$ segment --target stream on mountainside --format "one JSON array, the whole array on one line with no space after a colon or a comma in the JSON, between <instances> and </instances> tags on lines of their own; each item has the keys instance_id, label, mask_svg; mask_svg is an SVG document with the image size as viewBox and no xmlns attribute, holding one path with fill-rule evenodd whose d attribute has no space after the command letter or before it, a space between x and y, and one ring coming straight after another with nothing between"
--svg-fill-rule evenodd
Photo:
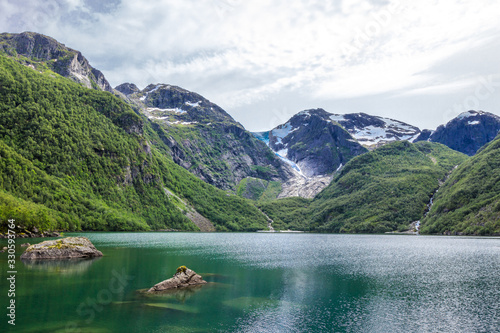
<instances>
[{"instance_id":1,"label":"stream on mountainside","mask_svg":"<svg viewBox=\"0 0 500 333\"><path fill-rule=\"evenodd\" d=\"M439 185L431 197L425 211L424 212L424 218L427 216L431 209L434 203L434 199L435 197L442 185L446 184L445 183L449 178L454 170L458 168L457 164L451 171L449 171L444 180L438 180ZM419 233L420 225L420 220L418 220L415 225L415 227L417 234Z\"/></svg>"}]
</instances>

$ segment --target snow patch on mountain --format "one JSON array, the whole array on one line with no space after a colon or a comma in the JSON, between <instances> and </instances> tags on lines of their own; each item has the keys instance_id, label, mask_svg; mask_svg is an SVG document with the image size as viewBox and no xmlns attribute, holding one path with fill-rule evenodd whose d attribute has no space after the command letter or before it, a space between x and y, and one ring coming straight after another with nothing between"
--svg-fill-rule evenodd
<instances>
[{"instance_id":1,"label":"snow patch on mountain","mask_svg":"<svg viewBox=\"0 0 500 333\"><path fill-rule=\"evenodd\" d=\"M198 107L202 101L199 101L195 103L187 101L186 100L185 105L187 105L193 107Z\"/></svg>"},{"instance_id":2,"label":"snow patch on mountain","mask_svg":"<svg viewBox=\"0 0 500 333\"><path fill-rule=\"evenodd\" d=\"M173 112L178 114L182 114L188 112L184 110L179 108L168 108L164 109L158 108L147 108L147 111L152 112Z\"/></svg>"},{"instance_id":3,"label":"snow patch on mountain","mask_svg":"<svg viewBox=\"0 0 500 333\"><path fill-rule=\"evenodd\" d=\"M281 155L278 153L283 151L281 149L280 151L275 153L281 160L291 166L297 173L303 177L307 178L303 173L301 169L297 164L286 157L286 155Z\"/></svg>"},{"instance_id":4,"label":"snow patch on mountain","mask_svg":"<svg viewBox=\"0 0 500 333\"><path fill-rule=\"evenodd\" d=\"M468 121L468 125L479 125L480 123L480 121L476 121L478 120L474 121Z\"/></svg>"},{"instance_id":5,"label":"snow patch on mountain","mask_svg":"<svg viewBox=\"0 0 500 333\"><path fill-rule=\"evenodd\" d=\"M345 115L342 115L334 114L330 116L330 119L336 122L344 121L346 120L344 116Z\"/></svg>"},{"instance_id":6,"label":"snow patch on mountain","mask_svg":"<svg viewBox=\"0 0 500 333\"><path fill-rule=\"evenodd\" d=\"M169 88L171 86L162 84L159 84L155 85L151 85L145 88L147 89L151 89L146 91L145 92L143 96L139 99L144 102L148 95L154 92L160 88L163 87Z\"/></svg>"},{"instance_id":7,"label":"snow patch on mountain","mask_svg":"<svg viewBox=\"0 0 500 333\"><path fill-rule=\"evenodd\" d=\"M273 151L275 154L277 156L284 162L292 167L300 176L308 178L303 174L303 173L300 167L294 162L287 157L288 152L288 148L287 148L277 151ZM252 133L256 138L263 142L272 150L271 146L270 148L269 132L256 132ZM280 141L281 143L281 138Z\"/></svg>"},{"instance_id":8,"label":"snow patch on mountain","mask_svg":"<svg viewBox=\"0 0 500 333\"><path fill-rule=\"evenodd\" d=\"M376 146L382 143L386 143L394 141L407 140L411 142L417 138L420 132L418 128L402 122L388 118L363 114L347 115L338 115L337 114L330 116L330 119L338 123L342 126L357 140L362 144L366 146Z\"/></svg>"},{"instance_id":9,"label":"snow patch on mountain","mask_svg":"<svg viewBox=\"0 0 500 333\"><path fill-rule=\"evenodd\" d=\"M276 152L276 154L280 155L281 157L285 157L285 158L287 157L288 149L289 148L284 148L286 149L282 149Z\"/></svg>"},{"instance_id":10,"label":"snow patch on mountain","mask_svg":"<svg viewBox=\"0 0 500 333\"><path fill-rule=\"evenodd\" d=\"M294 129L290 122L288 122L284 124L277 127L271 131L272 135L272 136L276 137L277 143L282 143L282 139L298 129L298 127Z\"/></svg>"},{"instance_id":11,"label":"snow patch on mountain","mask_svg":"<svg viewBox=\"0 0 500 333\"><path fill-rule=\"evenodd\" d=\"M476 116L482 113L475 111L471 110L469 111L464 112L460 114L456 117L456 118L461 120L470 117Z\"/></svg>"}]
</instances>

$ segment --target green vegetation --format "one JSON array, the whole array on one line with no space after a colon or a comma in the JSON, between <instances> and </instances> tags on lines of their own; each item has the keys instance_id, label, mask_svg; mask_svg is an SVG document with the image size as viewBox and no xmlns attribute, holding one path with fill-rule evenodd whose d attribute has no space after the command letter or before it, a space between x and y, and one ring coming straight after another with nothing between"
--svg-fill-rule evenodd
<instances>
[{"instance_id":1,"label":"green vegetation","mask_svg":"<svg viewBox=\"0 0 500 333\"><path fill-rule=\"evenodd\" d=\"M185 266L181 266L177 268L176 273L182 273L180 272L185 273L187 271L187 267Z\"/></svg>"},{"instance_id":2,"label":"green vegetation","mask_svg":"<svg viewBox=\"0 0 500 333\"><path fill-rule=\"evenodd\" d=\"M20 224L41 229L84 230L144 230L169 228L185 230L197 230L196 226L186 217L164 190L169 189L214 223L218 230L255 230L265 228L266 218L248 201L215 188L198 179L176 164L164 153L168 149L152 128L148 120L135 113L126 103L109 93L85 88L50 71L40 73L0 54L0 206L1 228L5 229L6 218L14 218Z\"/></svg>"},{"instance_id":3,"label":"green vegetation","mask_svg":"<svg viewBox=\"0 0 500 333\"><path fill-rule=\"evenodd\" d=\"M265 201L272 200L276 199L281 191L281 183L274 181L269 181L257 178L249 177L242 179L236 191L238 196L256 201Z\"/></svg>"},{"instance_id":4,"label":"green vegetation","mask_svg":"<svg viewBox=\"0 0 500 333\"><path fill-rule=\"evenodd\" d=\"M272 225L275 230L283 230L287 229L294 230L303 230L308 228L304 219L307 215L309 206L312 200L298 197L291 197L265 202L259 202L258 207L268 215L273 221Z\"/></svg>"},{"instance_id":5,"label":"green vegetation","mask_svg":"<svg viewBox=\"0 0 500 333\"><path fill-rule=\"evenodd\" d=\"M448 172L455 166L463 162L467 157L442 145L425 142L413 144L404 141L391 143L366 154L353 158L341 171L331 183L307 205L307 201L296 199L284 199L261 206L262 210L272 219L294 229L333 232L360 233L379 233L398 230L407 230L410 223L421 218L432 195L439 186L439 180L444 180Z\"/></svg>"},{"instance_id":6,"label":"green vegetation","mask_svg":"<svg viewBox=\"0 0 500 333\"><path fill-rule=\"evenodd\" d=\"M457 168L435 196L434 203L428 215L422 222L421 231L427 233L465 234L474 235L500 235L500 136L484 147L474 156Z\"/></svg>"}]
</instances>

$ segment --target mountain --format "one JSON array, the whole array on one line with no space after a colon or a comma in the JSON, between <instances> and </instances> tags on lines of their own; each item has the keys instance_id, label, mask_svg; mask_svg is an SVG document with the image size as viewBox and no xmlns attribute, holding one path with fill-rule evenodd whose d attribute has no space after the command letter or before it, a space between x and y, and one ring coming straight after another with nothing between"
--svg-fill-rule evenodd
<instances>
[{"instance_id":1,"label":"mountain","mask_svg":"<svg viewBox=\"0 0 500 333\"><path fill-rule=\"evenodd\" d=\"M422 222L422 231L428 233L483 235L500 235L500 135L490 143L476 153L477 154L464 163L457 167L435 196L433 201L434 203L426 217Z\"/></svg>"},{"instance_id":2,"label":"mountain","mask_svg":"<svg viewBox=\"0 0 500 333\"><path fill-rule=\"evenodd\" d=\"M330 119L331 114L321 109L301 111L284 124L280 125L268 132L254 133L256 137L267 143L272 150L297 171L305 177L309 177L330 174L334 172L356 155L364 154L367 150L363 147L344 129Z\"/></svg>"},{"instance_id":3,"label":"mountain","mask_svg":"<svg viewBox=\"0 0 500 333\"><path fill-rule=\"evenodd\" d=\"M78 51L69 48L50 37L41 34L30 32L24 32L19 34L5 33L0 34L0 52L12 57L32 68L41 71L50 70L60 75L71 79L79 83L88 88L113 92L112 88L102 73L91 66L86 58Z\"/></svg>"},{"instance_id":4,"label":"mountain","mask_svg":"<svg viewBox=\"0 0 500 333\"><path fill-rule=\"evenodd\" d=\"M370 149L374 149L390 142L406 140L411 141L421 133L418 128L396 120L361 113L347 114L343 115L330 113L322 109L311 109L299 112L284 124L278 126L270 131L252 133L259 139L264 142L284 161L295 169L296 175L282 185L282 191L278 197L281 198L295 196L307 198L312 198L331 182L333 174L338 171L350 160L354 157L365 153Z\"/></svg>"},{"instance_id":5,"label":"mountain","mask_svg":"<svg viewBox=\"0 0 500 333\"><path fill-rule=\"evenodd\" d=\"M412 142L420 133L419 128L397 120L378 116L374 116L363 113L353 113L351 114L330 114L330 119L338 123L344 128L361 144L366 148L373 149L390 142L406 140Z\"/></svg>"},{"instance_id":6,"label":"mountain","mask_svg":"<svg viewBox=\"0 0 500 333\"><path fill-rule=\"evenodd\" d=\"M453 149L471 156L475 154L479 149L494 139L500 130L500 117L488 112L471 110L461 114L444 125L439 126L435 131L422 131L421 135L416 138L415 142L424 140L428 141L441 143Z\"/></svg>"},{"instance_id":7,"label":"mountain","mask_svg":"<svg viewBox=\"0 0 500 333\"><path fill-rule=\"evenodd\" d=\"M121 99L107 92L86 88L47 69L41 72L26 65L25 59L0 54L0 216L3 230L8 218L27 228L77 230L147 230L167 229L190 230L250 230L265 229L268 219L249 201L216 188L202 181L175 163L165 152L169 150L149 119L137 113Z\"/></svg>"},{"instance_id":8,"label":"mountain","mask_svg":"<svg viewBox=\"0 0 500 333\"><path fill-rule=\"evenodd\" d=\"M344 166L329 185L313 199L309 201L298 198L288 198L260 204L260 208L280 227L302 230L357 233L376 233L400 230L408 230L410 223L422 218L430 199L440 183L453 168L468 158L466 156L441 144L425 142L414 144L404 141L395 141L360 156L355 157Z\"/></svg>"},{"instance_id":9,"label":"mountain","mask_svg":"<svg viewBox=\"0 0 500 333\"><path fill-rule=\"evenodd\" d=\"M116 87L132 104L153 123L152 127L162 141L168 148L168 152L175 162L208 183L225 190L236 192L241 181L249 177L257 178L267 182L271 181L284 182L293 176L293 171L263 143L257 139L220 107L198 94L173 85L163 84L151 84L141 91L132 83L126 83Z\"/></svg>"}]
</instances>

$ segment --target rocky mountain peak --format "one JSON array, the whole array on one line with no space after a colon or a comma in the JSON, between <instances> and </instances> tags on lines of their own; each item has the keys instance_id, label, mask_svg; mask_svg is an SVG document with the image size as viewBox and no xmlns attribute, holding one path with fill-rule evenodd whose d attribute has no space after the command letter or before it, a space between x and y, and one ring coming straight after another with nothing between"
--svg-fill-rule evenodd
<instances>
[{"instance_id":1,"label":"rocky mountain peak","mask_svg":"<svg viewBox=\"0 0 500 333\"><path fill-rule=\"evenodd\" d=\"M274 128L267 135L263 133L256 134L260 139L268 138L268 144L271 149L286 162L292 166L296 171L306 178L310 177L330 174L338 169L353 157L366 151L352 136L337 123L330 120L331 114L322 109L311 109L302 111L293 116L289 121Z\"/></svg>"},{"instance_id":2,"label":"rocky mountain peak","mask_svg":"<svg viewBox=\"0 0 500 333\"><path fill-rule=\"evenodd\" d=\"M375 148L389 142L406 140L411 141L418 136L420 132L419 128L397 120L378 116L374 116L363 113L354 113L350 114L331 114L330 119L338 123L343 127L364 146L368 148Z\"/></svg>"},{"instance_id":3,"label":"rocky mountain peak","mask_svg":"<svg viewBox=\"0 0 500 333\"><path fill-rule=\"evenodd\" d=\"M125 94L145 106L148 117L155 119L163 118L171 122L180 121L186 123L202 123L227 122L239 127L244 128L240 124L235 121L229 114L217 105L200 95L177 86L166 84L150 84L141 91L133 92L134 88L123 84L117 87L131 93Z\"/></svg>"},{"instance_id":4,"label":"rocky mountain peak","mask_svg":"<svg viewBox=\"0 0 500 333\"><path fill-rule=\"evenodd\" d=\"M162 141L170 148L170 153L174 161L208 183L225 190L236 190L240 182L247 177L253 177L267 181L285 181L292 177L293 171L269 150L267 146L258 140L223 109L197 93L169 84L150 84L142 90L136 90L136 85L125 83L115 89L126 95L127 99L138 106L142 113L149 118Z\"/></svg>"},{"instance_id":5,"label":"rocky mountain peak","mask_svg":"<svg viewBox=\"0 0 500 333\"><path fill-rule=\"evenodd\" d=\"M80 52L67 47L63 44L50 37L40 34L32 32L24 32L18 34L4 33L0 35L0 52L4 53L12 57L19 58L22 56L31 60L32 62L44 64L56 73L80 83L88 88L90 88L112 92L113 91L109 83L101 72L91 66L88 61Z\"/></svg>"},{"instance_id":6,"label":"rocky mountain peak","mask_svg":"<svg viewBox=\"0 0 500 333\"><path fill-rule=\"evenodd\" d=\"M116 90L122 93L126 96L136 93L138 93L140 90L135 84L131 83L124 83L115 87L115 91Z\"/></svg>"},{"instance_id":7,"label":"rocky mountain peak","mask_svg":"<svg viewBox=\"0 0 500 333\"><path fill-rule=\"evenodd\" d=\"M474 155L479 149L496 137L500 130L500 117L492 113L481 111L470 110L460 114L451 120L446 124L440 126L428 136L427 141L442 143L453 149L461 152L470 156ZM416 141L420 141L425 140L425 137L420 136Z\"/></svg>"}]
</instances>

